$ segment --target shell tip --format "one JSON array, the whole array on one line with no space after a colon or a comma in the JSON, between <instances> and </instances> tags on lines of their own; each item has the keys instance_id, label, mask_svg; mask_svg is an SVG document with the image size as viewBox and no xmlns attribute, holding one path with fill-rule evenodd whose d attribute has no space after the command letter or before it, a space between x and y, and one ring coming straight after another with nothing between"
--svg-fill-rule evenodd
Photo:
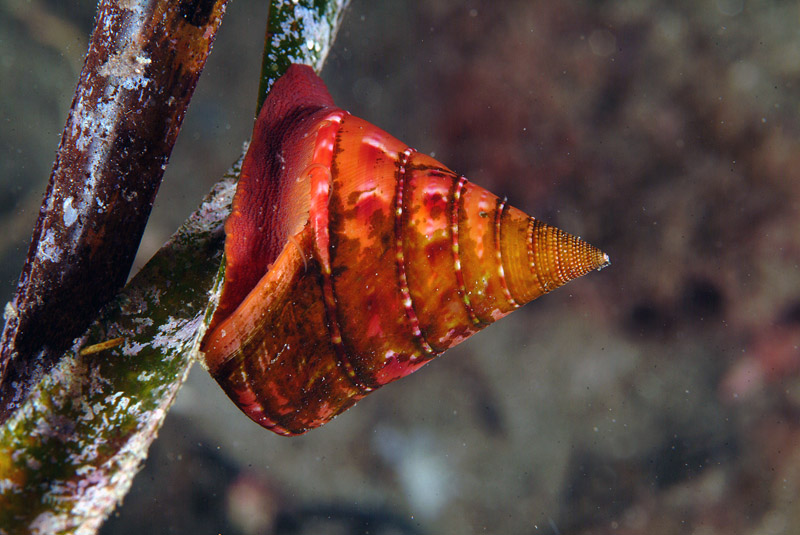
<instances>
[{"instance_id":1,"label":"shell tip","mask_svg":"<svg viewBox=\"0 0 800 535\"><path fill-rule=\"evenodd\" d=\"M611 262L609 257L607 253L601 252L601 260L596 269L598 271L599 271L609 266L610 266Z\"/></svg>"}]
</instances>

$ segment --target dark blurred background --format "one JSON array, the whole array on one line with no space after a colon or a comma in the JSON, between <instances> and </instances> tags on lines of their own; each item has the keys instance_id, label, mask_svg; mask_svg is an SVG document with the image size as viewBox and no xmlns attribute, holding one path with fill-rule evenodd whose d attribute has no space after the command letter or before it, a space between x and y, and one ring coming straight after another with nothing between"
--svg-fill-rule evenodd
<instances>
[{"instance_id":1,"label":"dark blurred background","mask_svg":"<svg viewBox=\"0 0 800 535\"><path fill-rule=\"evenodd\" d=\"M102 533L332 534L785 534L800 533L800 36L800 7L792 0L477 1L431 0L415 2L353 0L323 75L337 102L534 215L608 251L613 264L531 304L406 379L389 385L325 427L293 440L272 435L243 416L198 365L193 371L130 493ZM93 25L95 1L0 0L0 299L11 298ZM172 157L137 262L140 267L179 225L238 155L251 129L266 14L263 2L232 1Z\"/></svg>"}]
</instances>

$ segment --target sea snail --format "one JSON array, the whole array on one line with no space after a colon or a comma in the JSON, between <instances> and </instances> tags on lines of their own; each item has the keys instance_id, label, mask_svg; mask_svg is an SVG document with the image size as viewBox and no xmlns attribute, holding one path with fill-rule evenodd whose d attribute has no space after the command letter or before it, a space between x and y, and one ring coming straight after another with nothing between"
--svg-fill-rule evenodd
<instances>
[{"instance_id":1,"label":"sea snail","mask_svg":"<svg viewBox=\"0 0 800 535\"><path fill-rule=\"evenodd\" d=\"M527 302L575 278L608 265L608 257L596 247L524 214L427 155L419 153L375 126L336 107L322 81L308 66L294 65L274 85L257 119L226 228L224 289L201 348L205 366L234 401L252 420L281 435L295 435L324 424L376 388L413 372L434 357Z\"/></svg>"}]
</instances>

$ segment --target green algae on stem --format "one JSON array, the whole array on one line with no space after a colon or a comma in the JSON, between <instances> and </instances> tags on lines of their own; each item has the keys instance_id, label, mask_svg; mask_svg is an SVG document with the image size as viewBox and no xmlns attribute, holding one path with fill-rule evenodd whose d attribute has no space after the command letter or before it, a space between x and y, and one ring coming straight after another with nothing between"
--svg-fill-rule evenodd
<instances>
[{"instance_id":1,"label":"green algae on stem","mask_svg":"<svg viewBox=\"0 0 800 535\"><path fill-rule=\"evenodd\" d=\"M215 187L197 211L116 298L78 344L44 375L24 402L0 429L0 533L94 533L127 491L146 454L193 361L193 350L209 299L209 292L220 260L224 221L228 213L239 170L237 166ZM80 356L81 347L121 336L125 342L101 352Z\"/></svg>"},{"instance_id":2,"label":"green algae on stem","mask_svg":"<svg viewBox=\"0 0 800 535\"><path fill-rule=\"evenodd\" d=\"M259 87L256 114L257 115L273 83L294 63L310 65L315 71L320 72L337 32L349 0L273 0L270 4L269 16L262 63L261 78Z\"/></svg>"}]
</instances>

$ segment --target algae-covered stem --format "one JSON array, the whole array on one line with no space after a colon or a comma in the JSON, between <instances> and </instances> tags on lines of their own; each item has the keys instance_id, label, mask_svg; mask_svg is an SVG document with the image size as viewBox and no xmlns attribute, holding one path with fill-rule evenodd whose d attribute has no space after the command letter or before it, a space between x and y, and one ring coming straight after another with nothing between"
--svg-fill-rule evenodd
<instances>
[{"instance_id":1,"label":"algae-covered stem","mask_svg":"<svg viewBox=\"0 0 800 535\"><path fill-rule=\"evenodd\" d=\"M273 83L294 63L310 65L315 71L320 72L337 32L349 0L331 0L322 2L310 0L285 0L271 2L269 17L266 33L256 113L257 115Z\"/></svg>"},{"instance_id":2,"label":"algae-covered stem","mask_svg":"<svg viewBox=\"0 0 800 535\"><path fill-rule=\"evenodd\" d=\"M35 377L55 364L74 339L85 330L100 308L122 287L128 275L166 165L195 86L207 58L228 0L176 2L165 0L103 0L99 2L96 23L27 256L13 300L6 308L5 324L0 345L0 421L4 421L25 397Z\"/></svg>"},{"instance_id":3,"label":"algae-covered stem","mask_svg":"<svg viewBox=\"0 0 800 535\"><path fill-rule=\"evenodd\" d=\"M66 350L58 363L42 373L28 395L0 428L0 534L69 533L93 534L125 495L190 367L199 332L208 317L209 295L213 296L222 254L223 224L227 216L239 171L238 165L212 191L206 201L104 311L102 315L74 345ZM344 1L272 1L270 14L295 14L299 19L282 27L292 30L292 36L272 35L272 39L286 49L274 49L269 43L265 51L287 65L304 56L306 63L321 66L336 28L327 29L328 41L309 47L318 32L305 33L309 14L318 13L315 24L339 24ZM136 54L128 64L142 67L122 85L156 88L160 82L151 69L157 56ZM44 206L74 225L88 221L76 209L83 200L76 195ZM117 3L104 1L100 6L98 28L106 20L105 11L118 12ZM80 354L80 349L111 341L103 351ZM49 248L51 258L67 256L63 249ZM210 6L211 2L179 2L178 6ZM134 0L123 4L143 16ZM57 188L51 187L48 199L59 199ZM118 72L116 62L106 72ZM112 234L118 226L103 227ZM78 288L87 294L85 280ZM277 69L271 79L277 78L283 70ZM35 240L31 255L39 252ZM9 316L20 307L17 300ZM41 220L39 230L48 229ZM38 268L52 268L40 262Z\"/></svg>"},{"instance_id":4,"label":"algae-covered stem","mask_svg":"<svg viewBox=\"0 0 800 535\"><path fill-rule=\"evenodd\" d=\"M200 208L107 308L101 319L92 326L86 336L33 387L27 399L0 428L0 533L94 533L128 490L192 363L192 348L207 305L207 291L221 257L222 227L229 209L239 168L235 168L228 179L218 184ZM116 341L102 352L80 351L81 347L92 347L107 341Z\"/></svg>"}]
</instances>

